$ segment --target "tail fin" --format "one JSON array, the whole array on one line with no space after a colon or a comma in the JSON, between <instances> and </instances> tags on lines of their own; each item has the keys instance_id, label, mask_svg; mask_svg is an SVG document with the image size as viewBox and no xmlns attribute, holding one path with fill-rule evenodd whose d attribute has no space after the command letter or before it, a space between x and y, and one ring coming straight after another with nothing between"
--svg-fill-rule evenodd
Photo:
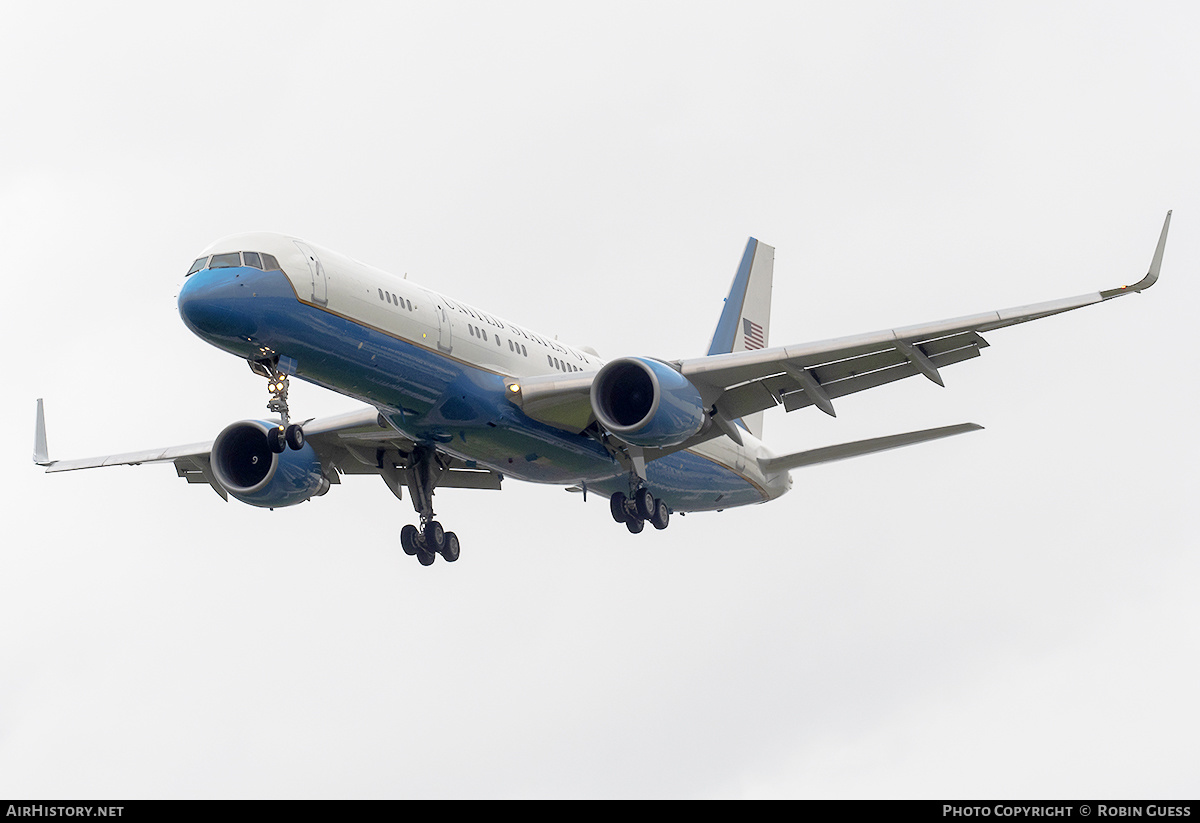
<instances>
[{"instance_id":1,"label":"tail fin","mask_svg":"<svg viewBox=\"0 0 1200 823\"><path fill-rule=\"evenodd\" d=\"M773 270L774 248L750 237L736 273L708 351L709 355L739 352L768 347ZM762 411L738 420L740 425L756 437L762 437Z\"/></svg>"},{"instance_id":2,"label":"tail fin","mask_svg":"<svg viewBox=\"0 0 1200 823\"><path fill-rule=\"evenodd\" d=\"M43 402L43 398L38 398L36 407L35 434L33 461L39 466L49 466L52 462L48 456L48 452L46 431Z\"/></svg>"}]
</instances>

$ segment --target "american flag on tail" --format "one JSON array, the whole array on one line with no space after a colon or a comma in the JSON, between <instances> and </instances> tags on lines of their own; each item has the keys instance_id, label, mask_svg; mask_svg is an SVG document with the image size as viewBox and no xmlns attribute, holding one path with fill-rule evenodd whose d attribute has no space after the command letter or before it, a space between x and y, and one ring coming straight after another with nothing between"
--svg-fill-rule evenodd
<instances>
[{"instance_id":1,"label":"american flag on tail","mask_svg":"<svg viewBox=\"0 0 1200 823\"><path fill-rule=\"evenodd\" d=\"M749 319L743 318L744 340L744 345L746 350L755 350L764 348L765 344L762 327L758 324Z\"/></svg>"}]
</instances>

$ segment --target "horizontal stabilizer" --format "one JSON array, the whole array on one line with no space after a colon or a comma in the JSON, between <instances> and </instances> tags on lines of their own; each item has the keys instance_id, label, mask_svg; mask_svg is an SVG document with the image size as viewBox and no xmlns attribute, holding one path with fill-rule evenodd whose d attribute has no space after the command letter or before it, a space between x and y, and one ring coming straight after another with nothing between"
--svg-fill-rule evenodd
<instances>
[{"instance_id":1,"label":"horizontal stabilizer","mask_svg":"<svg viewBox=\"0 0 1200 823\"><path fill-rule=\"evenodd\" d=\"M980 425L973 423L955 425L857 441L769 458L760 458L759 463L764 472L769 474L809 465L839 460L925 442L982 429Z\"/></svg>"}]
</instances>

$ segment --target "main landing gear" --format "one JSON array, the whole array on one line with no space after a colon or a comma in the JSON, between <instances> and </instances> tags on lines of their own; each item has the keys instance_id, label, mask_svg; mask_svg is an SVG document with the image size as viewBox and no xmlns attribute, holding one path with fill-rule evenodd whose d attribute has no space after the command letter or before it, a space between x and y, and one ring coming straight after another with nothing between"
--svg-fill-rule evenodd
<instances>
[{"instance_id":1,"label":"main landing gear","mask_svg":"<svg viewBox=\"0 0 1200 823\"><path fill-rule=\"evenodd\" d=\"M289 423L289 410L287 400L289 377L278 370L275 362L268 360L250 360L249 365L255 373L267 378L271 398L267 405L268 411L280 415L282 421L279 426L268 431L267 442L271 451L278 454L289 448L296 450L303 448L305 440L302 426Z\"/></svg>"},{"instance_id":2,"label":"main landing gear","mask_svg":"<svg viewBox=\"0 0 1200 823\"><path fill-rule=\"evenodd\" d=\"M613 519L617 522L625 524L629 532L636 534L642 532L647 521L658 530L666 529L669 523L670 510L665 502L655 497L647 486L641 485L634 489L630 497L621 492L614 493L610 499L610 508Z\"/></svg>"},{"instance_id":3,"label":"main landing gear","mask_svg":"<svg viewBox=\"0 0 1200 823\"><path fill-rule=\"evenodd\" d=\"M400 533L401 546L406 555L417 557L419 563L424 566L432 565L439 553L446 562L453 562L458 559L460 552L459 540L454 532L446 532L437 520L429 520L420 528L411 524L404 525Z\"/></svg>"},{"instance_id":4,"label":"main landing gear","mask_svg":"<svg viewBox=\"0 0 1200 823\"><path fill-rule=\"evenodd\" d=\"M460 554L459 540L454 532L445 531L441 523L435 519L432 503L433 493L439 479L445 468L438 459L436 450L427 446L418 446L412 451L406 473L407 481L414 507L420 517L420 526L405 525L400 532L400 541L403 551L410 556L416 556L422 566L432 565L439 553L447 563L456 561Z\"/></svg>"}]
</instances>

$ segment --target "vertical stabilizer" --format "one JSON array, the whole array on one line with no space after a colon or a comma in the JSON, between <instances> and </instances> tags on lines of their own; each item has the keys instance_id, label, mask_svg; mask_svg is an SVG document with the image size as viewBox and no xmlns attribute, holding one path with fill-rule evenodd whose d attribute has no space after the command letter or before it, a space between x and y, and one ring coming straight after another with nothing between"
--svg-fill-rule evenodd
<instances>
[{"instance_id":1,"label":"vertical stabilizer","mask_svg":"<svg viewBox=\"0 0 1200 823\"><path fill-rule=\"evenodd\" d=\"M750 238L736 273L708 351L709 355L755 350L768 347L773 272L774 248ZM755 437L762 437L762 412L747 416L738 422Z\"/></svg>"},{"instance_id":2,"label":"vertical stabilizer","mask_svg":"<svg viewBox=\"0 0 1200 823\"><path fill-rule=\"evenodd\" d=\"M36 407L35 436L33 459L37 465L48 466L51 462L48 456L48 452L43 402L42 398L38 398Z\"/></svg>"}]
</instances>

